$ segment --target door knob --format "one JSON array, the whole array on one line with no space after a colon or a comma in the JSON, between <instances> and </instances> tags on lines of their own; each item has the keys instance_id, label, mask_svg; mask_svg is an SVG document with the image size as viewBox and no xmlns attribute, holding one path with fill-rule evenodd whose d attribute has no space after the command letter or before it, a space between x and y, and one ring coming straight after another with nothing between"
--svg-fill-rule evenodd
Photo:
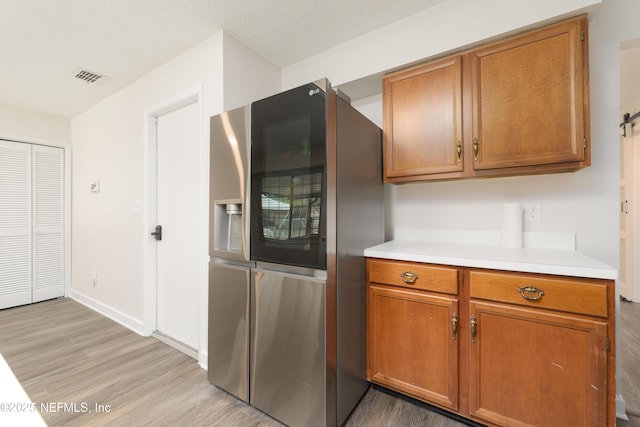
<instances>
[{"instance_id":1,"label":"door knob","mask_svg":"<svg viewBox=\"0 0 640 427\"><path fill-rule=\"evenodd\" d=\"M155 237L155 239L159 241L162 240L162 227L161 225L157 225L155 228L155 232L150 233L151 235Z\"/></svg>"}]
</instances>

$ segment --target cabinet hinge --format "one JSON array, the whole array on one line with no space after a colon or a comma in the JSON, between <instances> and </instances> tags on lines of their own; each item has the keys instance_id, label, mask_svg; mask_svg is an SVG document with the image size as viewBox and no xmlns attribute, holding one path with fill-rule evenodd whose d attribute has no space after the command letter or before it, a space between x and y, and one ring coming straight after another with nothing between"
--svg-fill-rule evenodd
<instances>
[{"instance_id":1,"label":"cabinet hinge","mask_svg":"<svg viewBox=\"0 0 640 427\"><path fill-rule=\"evenodd\" d=\"M586 136L583 140L583 145L584 149L587 149L587 140Z\"/></svg>"},{"instance_id":2,"label":"cabinet hinge","mask_svg":"<svg viewBox=\"0 0 640 427\"><path fill-rule=\"evenodd\" d=\"M609 337L606 337L606 349L608 353L610 350L610 341Z\"/></svg>"},{"instance_id":3,"label":"cabinet hinge","mask_svg":"<svg viewBox=\"0 0 640 427\"><path fill-rule=\"evenodd\" d=\"M585 37L584 34L584 30L581 30L581 41L584 41Z\"/></svg>"}]
</instances>

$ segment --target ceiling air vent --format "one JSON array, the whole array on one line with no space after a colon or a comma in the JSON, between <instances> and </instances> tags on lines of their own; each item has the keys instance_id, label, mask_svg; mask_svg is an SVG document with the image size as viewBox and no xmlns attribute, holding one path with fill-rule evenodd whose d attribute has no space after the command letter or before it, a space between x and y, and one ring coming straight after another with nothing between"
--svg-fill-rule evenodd
<instances>
[{"instance_id":1,"label":"ceiling air vent","mask_svg":"<svg viewBox=\"0 0 640 427\"><path fill-rule=\"evenodd\" d=\"M102 75L83 69L78 69L75 73L74 77L84 81L88 83L94 83L99 80L106 77L106 76Z\"/></svg>"}]
</instances>

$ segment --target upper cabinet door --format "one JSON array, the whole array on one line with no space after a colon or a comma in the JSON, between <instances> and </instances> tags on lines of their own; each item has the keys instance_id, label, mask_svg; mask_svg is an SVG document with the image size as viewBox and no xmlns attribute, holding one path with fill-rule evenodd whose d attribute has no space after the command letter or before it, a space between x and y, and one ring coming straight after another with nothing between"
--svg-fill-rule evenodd
<instances>
[{"instance_id":1,"label":"upper cabinet door","mask_svg":"<svg viewBox=\"0 0 640 427\"><path fill-rule=\"evenodd\" d=\"M402 178L433 174L463 171L462 128L462 61L460 55L387 75L383 81L384 147L384 177L386 182L396 182L406 180Z\"/></svg>"},{"instance_id":2,"label":"upper cabinet door","mask_svg":"<svg viewBox=\"0 0 640 427\"><path fill-rule=\"evenodd\" d=\"M587 26L586 19L568 21L471 51L468 55L471 64L473 100L473 132L472 139L475 170L490 169L589 161L587 148L588 129L588 62L585 37Z\"/></svg>"}]
</instances>

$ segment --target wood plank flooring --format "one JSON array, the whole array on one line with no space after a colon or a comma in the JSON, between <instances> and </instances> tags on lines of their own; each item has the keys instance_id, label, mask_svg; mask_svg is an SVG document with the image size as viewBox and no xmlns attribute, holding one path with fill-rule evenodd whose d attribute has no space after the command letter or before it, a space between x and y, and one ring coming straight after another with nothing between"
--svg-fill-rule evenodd
<instances>
[{"instance_id":1,"label":"wood plank flooring","mask_svg":"<svg viewBox=\"0 0 640 427\"><path fill-rule=\"evenodd\" d=\"M76 405L78 411L40 412L49 427L64 426L249 426L282 426L278 422L208 383L205 373L193 359L152 337L142 337L70 299L59 299L0 311L0 351L27 393L34 403L59 402ZM423 426L456 427L464 424L377 390L370 390L348 422L347 426ZM92 411L83 413L84 406Z\"/></svg>"},{"instance_id":2,"label":"wood plank flooring","mask_svg":"<svg viewBox=\"0 0 640 427\"><path fill-rule=\"evenodd\" d=\"M66 426L282 426L277 421L209 384L206 375L193 359L151 337L142 337L70 299L60 299L0 311L0 351L32 400L37 404L62 402L68 405L67 410L40 412L49 427ZM421 406L371 388L347 422L348 427L365 426L381 427L418 426L456 427L466 425ZM640 304L621 303L622 333L623 394L629 408L640 409ZM618 421L618 427L640 427L640 418L630 416L630 421Z\"/></svg>"},{"instance_id":3,"label":"wood plank flooring","mask_svg":"<svg viewBox=\"0 0 640 427\"><path fill-rule=\"evenodd\" d=\"M617 427L640 427L640 418L636 414L640 414L640 303L636 303L620 301L620 314L621 330L619 338L621 347L620 358L622 369L620 381L622 393L625 403L628 412L634 412L637 416L627 415L630 421L617 420Z\"/></svg>"}]
</instances>

